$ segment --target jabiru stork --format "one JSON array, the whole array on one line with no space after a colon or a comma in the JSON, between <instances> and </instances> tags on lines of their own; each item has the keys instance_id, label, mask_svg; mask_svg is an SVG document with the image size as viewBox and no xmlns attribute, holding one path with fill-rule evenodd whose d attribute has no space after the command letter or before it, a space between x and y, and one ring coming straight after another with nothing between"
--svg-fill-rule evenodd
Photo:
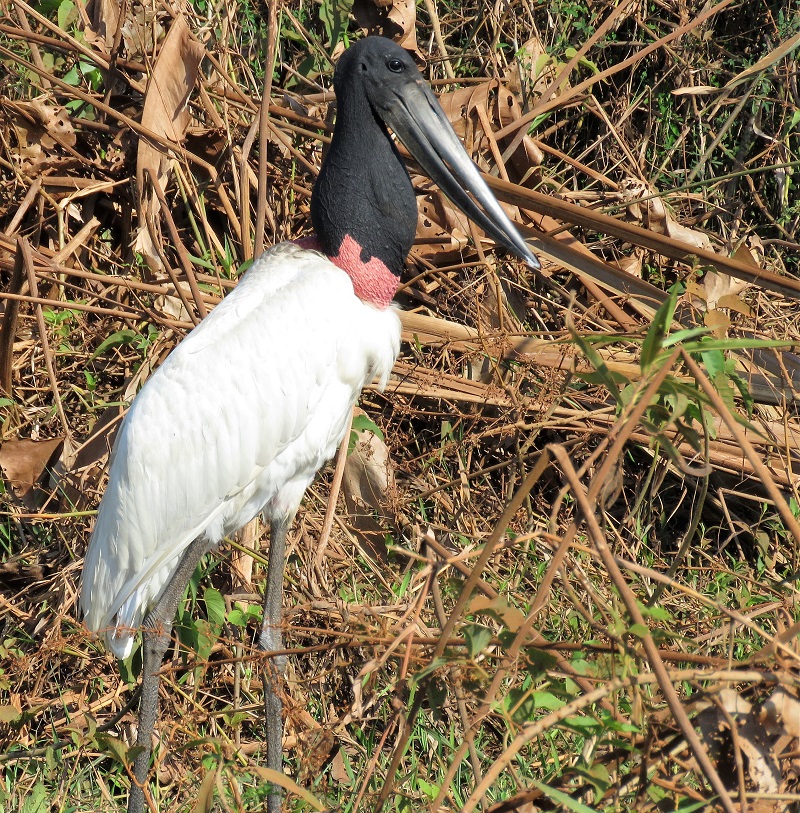
<instances>
[{"instance_id":1,"label":"jabiru stork","mask_svg":"<svg viewBox=\"0 0 800 813\"><path fill-rule=\"evenodd\" d=\"M81 604L88 629L103 633L108 646L121 659L131 654L136 632L143 629L142 685L134 776L128 813L141 813L158 702L159 668L169 642L177 605L198 562L206 552L261 513L271 528L263 618L258 644L265 651L282 651L281 608L286 535L307 487L344 438L351 410L364 385L376 378L385 386L400 347L400 324L392 299L415 234L418 210L410 178L387 128L391 129L448 197L500 244L537 269L539 263L487 187L408 53L388 39L369 36L350 47L340 58L333 77L338 107L333 137L312 194L313 244L281 243L258 257L234 290L182 340L138 393L120 428L111 457L109 479L87 551L82 577ZM286 661L279 655L264 680L268 768L282 770L282 708L277 686ZM281 810L281 794L276 787L267 800L270 813Z\"/></svg>"}]
</instances>

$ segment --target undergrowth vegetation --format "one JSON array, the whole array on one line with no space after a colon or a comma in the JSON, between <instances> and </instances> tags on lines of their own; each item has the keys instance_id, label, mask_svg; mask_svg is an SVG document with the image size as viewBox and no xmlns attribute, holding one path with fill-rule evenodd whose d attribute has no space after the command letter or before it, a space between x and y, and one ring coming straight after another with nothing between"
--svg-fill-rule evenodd
<instances>
[{"instance_id":1,"label":"undergrowth vegetation","mask_svg":"<svg viewBox=\"0 0 800 813\"><path fill-rule=\"evenodd\" d=\"M285 691L285 770L295 783L286 809L506 811L796 810L800 801L798 673L798 413L800 325L798 3L583 2L510 3L342 0L167 4L0 0L0 629L0 811L109 811L122 809L128 789L139 655L119 664L81 625L76 601L83 557L120 416L150 373L187 331L231 289L260 247L309 234L309 194L332 126L332 67L341 50L368 30L391 36L415 53L465 144L544 263L536 275L489 244L410 163L420 207L418 235L397 300L403 311L404 345L387 391L365 390L340 478L329 465L313 483L290 535L283 614L290 660ZM263 773L262 656L256 648L267 534L255 523L203 561L190 585L165 667L150 802L154 811L261 811L270 787ZM271 86L264 142L257 137L265 83ZM275 66L268 66L270 13L274 15Z\"/></svg>"}]
</instances>

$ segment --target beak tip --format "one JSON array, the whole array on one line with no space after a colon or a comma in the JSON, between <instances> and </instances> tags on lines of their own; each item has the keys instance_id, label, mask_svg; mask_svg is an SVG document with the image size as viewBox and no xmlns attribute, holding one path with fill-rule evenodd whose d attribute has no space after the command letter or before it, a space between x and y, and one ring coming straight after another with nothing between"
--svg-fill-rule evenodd
<instances>
[{"instance_id":1,"label":"beak tip","mask_svg":"<svg viewBox=\"0 0 800 813\"><path fill-rule=\"evenodd\" d=\"M536 255L531 253L528 257L524 258L526 263L530 269L536 271L541 270L541 264Z\"/></svg>"}]
</instances>

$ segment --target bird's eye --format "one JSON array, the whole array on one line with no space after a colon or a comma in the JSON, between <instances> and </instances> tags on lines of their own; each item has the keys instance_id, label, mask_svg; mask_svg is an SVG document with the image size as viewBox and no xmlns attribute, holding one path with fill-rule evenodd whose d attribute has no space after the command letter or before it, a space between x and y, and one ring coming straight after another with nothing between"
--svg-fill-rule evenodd
<instances>
[{"instance_id":1,"label":"bird's eye","mask_svg":"<svg viewBox=\"0 0 800 813\"><path fill-rule=\"evenodd\" d=\"M389 70L396 73L400 73L404 71L404 65L401 60L396 58L392 58L387 61L387 66Z\"/></svg>"}]
</instances>

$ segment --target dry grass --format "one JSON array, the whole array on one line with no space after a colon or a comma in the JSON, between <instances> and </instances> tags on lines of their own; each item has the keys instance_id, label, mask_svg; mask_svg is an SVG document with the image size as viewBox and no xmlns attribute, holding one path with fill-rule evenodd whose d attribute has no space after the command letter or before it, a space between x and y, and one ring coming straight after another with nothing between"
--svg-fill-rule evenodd
<instances>
[{"instance_id":1,"label":"dry grass","mask_svg":"<svg viewBox=\"0 0 800 813\"><path fill-rule=\"evenodd\" d=\"M286 696L287 772L322 803L346 810L691 810L789 810L798 808L797 648L798 480L797 360L786 348L754 347L757 339L791 343L800 335L797 171L798 133L797 4L722 3L698 12L675 1L597 5L562 1L545 6L421 5L394 5L392 24L412 33L464 141L545 261L539 276L491 250L419 175L421 226L400 294L406 341L387 392L366 391L360 404L385 437L396 478L376 516L381 533L367 535L326 468L310 490L291 535L284 606L291 657ZM180 13L188 27L167 46L177 12L130 4L124 26L92 27L83 8L0 0L0 256L3 518L0 528L0 731L4 768L0 810L115 810L124 802L136 661L121 666L82 630L75 605L81 564L115 428L126 403L184 333L232 287L258 242L253 225L265 218L265 245L306 234L310 191L326 135L335 15L323 26L316 7L282 4L262 194L258 190L258 120L267 29L256 8L199 2ZM252 646L263 569L236 552L241 578L230 577L228 549L208 558L189 593L178 645L165 668L154 805L161 811L262 809L264 794L259 654ZM191 91L188 117L170 135L164 112L183 91ZM143 202L132 179L157 180L164 193ZM331 506L337 511L323 550L318 543ZM680 283L674 315L664 304L673 284ZM705 324L710 335L668 336ZM172 163L159 162L172 137Z\"/></svg>"}]
</instances>

